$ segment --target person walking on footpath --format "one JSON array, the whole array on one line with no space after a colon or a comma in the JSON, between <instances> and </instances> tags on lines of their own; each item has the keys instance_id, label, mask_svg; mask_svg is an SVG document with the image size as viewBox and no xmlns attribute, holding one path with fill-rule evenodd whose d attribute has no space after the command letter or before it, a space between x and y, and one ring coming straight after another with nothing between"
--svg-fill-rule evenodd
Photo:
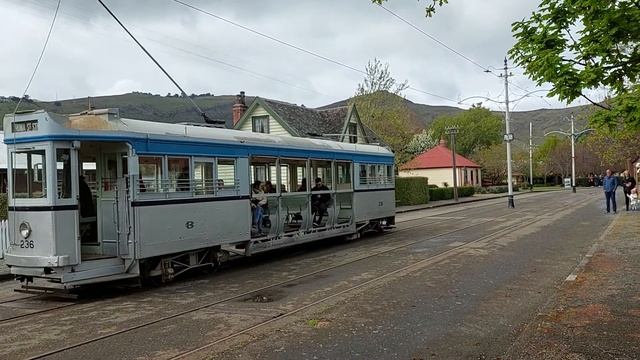
<instances>
[{"instance_id":1,"label":"person walking on footpath","mask_svg":"<svg viewBox=\"0 0 640 360\"><path fill-rule=\"evenodd\" d=\"M625 201L626 211L629 211L631 191L636 187L636 181L634 177L630 175L628 171L624 171L623 176L622 183L623 181L623 190L625 197Z\"/></svg>"},{"instance_id":2,"label":"person walking on footpath","mask_svg":"<svg viewBox=\"0 0 640 360\"><path fill-rule=\"evenodd\" d=\"M606 209L607 213L610 213L610 202L612 204L614 215L617 211L615 192L618 185L617 178L613 176L610 169L606 169L606 175L602 178L602 184L605 195L606 201Z\"/></svg>"}]
</instances>

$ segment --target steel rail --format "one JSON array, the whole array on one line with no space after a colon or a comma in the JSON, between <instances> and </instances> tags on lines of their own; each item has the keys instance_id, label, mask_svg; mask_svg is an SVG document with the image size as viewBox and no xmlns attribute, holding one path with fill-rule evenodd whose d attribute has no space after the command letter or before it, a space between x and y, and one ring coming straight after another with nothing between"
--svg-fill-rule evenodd
<instances>
[{"instance_id":1,"label":"steel rail","mask_svg":"<svg viewBox=\"0 0 640 360\"><path fill-rule=\"evenodd\" d=\"M234 295L161 317L82 341L29 357L28 359L38 359L57 354L139 329L199 311L223 303L247 297L253 294L290 283L328 271L408 247L423 242L485 224L501 218L512 218L519 213L532 213L528 210L524 209L517 211L511 211L504 215L444 232L414 241L402 244L392 248L380 251L324 268L320 269L292 278ZM209 347L296 313L347 292L356 290L371 283L375 282L429 261L437 259L474 243L479 242L519 227L524 228L541 221L541 217L531 222L511 224L482 237L465 243L456 247L451 248L388 273L376 278L368 280L364 283L359 284L335 294L330 295L313 303L304 306L263 322L199 347L177 355L174 359L180 358L192 353ZM593 201L592 198L582 198L578 201L573 201L574 206ZM426 225L415 225L392 233L397 234Z\"/></svg>"}]
</instances>

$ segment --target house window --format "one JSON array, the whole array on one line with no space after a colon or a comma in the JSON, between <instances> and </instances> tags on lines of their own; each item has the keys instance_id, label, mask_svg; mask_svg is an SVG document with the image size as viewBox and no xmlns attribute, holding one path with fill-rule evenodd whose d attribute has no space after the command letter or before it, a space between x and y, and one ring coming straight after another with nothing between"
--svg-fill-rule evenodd
<instances>
[{"instance_id":1,"label":"house window","mask_svg":"<svg viewBox=\"0 0 640 360\"><path fill-rule=\"evenodd\" d=\"M252 130L253 132L264 133L269 133L269 116L253 116L252 119Z\"/></svg>"},{"instance_id":2,"label":"house window","mask_svg":"<svg viewBox=\"0 0 640 360\"><path fill-rule=\"evenodd\" d=\"M357 124L355 123L349 123L348 126L348 142L351 143L356 143L358 142L357 131Z\"/></svg>"}]
</instances>

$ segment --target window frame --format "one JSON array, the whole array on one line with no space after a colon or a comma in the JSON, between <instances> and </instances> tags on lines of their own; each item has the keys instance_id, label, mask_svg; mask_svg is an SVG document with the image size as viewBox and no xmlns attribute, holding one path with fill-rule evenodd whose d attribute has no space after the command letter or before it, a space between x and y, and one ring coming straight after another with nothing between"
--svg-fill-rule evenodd
<instances>
[{"instance_id":1,"label":"window frame","mask_svg":"<svg viewBox=\"0 0 640 360\"><path fill-rule=\"evenodd\" d=\"M258 116L253 116L251 117L252 127L252 132L269 134L270 132L270 119L269 115L256 115ZM263 122L261 127L263 131L257 131L257 123L258 121Z\"/></svg>"}]
</instances>

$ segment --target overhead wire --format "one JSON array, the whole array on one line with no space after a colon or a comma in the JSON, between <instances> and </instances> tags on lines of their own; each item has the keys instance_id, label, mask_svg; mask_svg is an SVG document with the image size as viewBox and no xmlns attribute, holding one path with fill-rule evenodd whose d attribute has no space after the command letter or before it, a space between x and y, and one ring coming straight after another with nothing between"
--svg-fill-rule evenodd
<instances>
[{"instance_id":1,"label":"overhead wire","mask_svg":"<svg viewBox=\"0 0 640 360\"><path fill-rule=\"evenodd\" d=\"M455 49L436 37L430 34L423 30L419 27L403 17L389 9L380 3L378 6L391 15L415 30L461 58L479 68L483 70L483 72L490 74L497 77L501 75L494 73L491 66L485 66L481 64L459 51ZM526 92L529 92L529 90L524 88L513 82L507 79L507 82L511 85L517 88ZM500 69L493 68L496 70L502 70Z\"/></svg>"},{"instance_id":2,"label":"overhead wire","mask_svg":"<svg viewBox=\"0 0 640 360\"><path fill-rule=\"evenodd\" d=\"M24 90L22 95L19 100L13 112L14 114L17 112L22 101L26 95L34 78L43 58L46 49L48 44L55 24L57 19L61 3L61 0L58 0L56 7L51 24L48 31L45 41L32 73Z\"/></svg>"},{"instance_id":3,"label":"overhead wire","mask_svg":"<svg viewBox=\"0 0 640 360\"><path fill-rule=\"evenodd\" d=\"M307 49L280 39L276 37L254 29L223 17L181 0L171 0L176 3L208 16L219 20L257 35L306 54L334 64L358 73L363 75L367 75L366 72L357 68ZM457 104L457 101L448 97L440 95L410 86L409 85L408 89L438 98L452 102Z\"/></svg>"},{"instance_id":4,"label":"overhead wire","mask_svg":"<svg viewBox=\"0 0 640 360\"><path fill-rule=\"evenodd\" d=\"M191 50L182 47L171 45L168 42L157 40L151 37L138 35L138 36L167 48L175 50L206 61L216 63L251 75L255 77L277 82L287 86L312 93L318 94L333 100L343 100L334 96L323 93L317 90L298 85L281 79L239 66L223 60ZM81 22L92 25L93 23L85 19L61 10L60 14L79 22ZM163 38L167 38L167 36L156 31L151 30L132 25L127 26L133 29L137 29L162 35ZM172 39L190 45L206 49L199 45L191 43L182 39ZM50 8L37 1L34 5ZM78 7L70 6L80 11L87 12ZM114 30L117 27L113 26Z\"/></svg>"}]
</instances>

